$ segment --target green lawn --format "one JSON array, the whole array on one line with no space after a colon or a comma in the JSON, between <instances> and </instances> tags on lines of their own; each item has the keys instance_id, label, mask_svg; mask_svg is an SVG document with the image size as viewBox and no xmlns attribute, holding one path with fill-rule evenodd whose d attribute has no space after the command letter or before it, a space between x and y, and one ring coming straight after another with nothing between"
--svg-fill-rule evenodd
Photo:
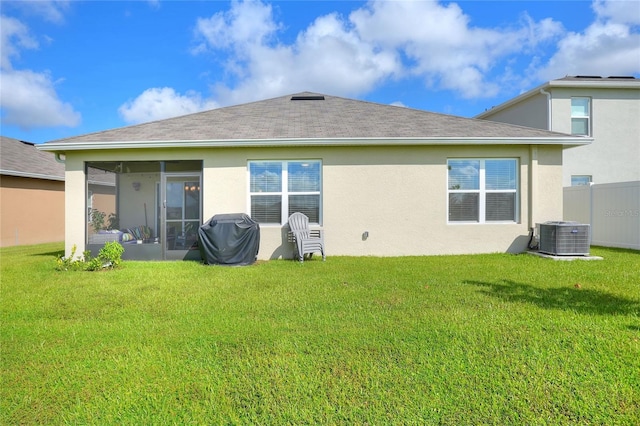
<instances>
[{"instance_id":1,"label":"green lawn","mask_svg":"<svg viewBox=\"0 0 640 426\"><path fill-rule=\"evenodd\" d=\"M1 249L1 349L0 424L481 424L636 425L640 423L640 252L595 248L591 251L605 260L561 262L524 255L491 255L379 258L330 257L324 262L270 261L247 267L204 266L194 262L124 262L122 269L103 272L56 272L54 257L62 248L61 244Z\"/></svg>"}]
</instances>

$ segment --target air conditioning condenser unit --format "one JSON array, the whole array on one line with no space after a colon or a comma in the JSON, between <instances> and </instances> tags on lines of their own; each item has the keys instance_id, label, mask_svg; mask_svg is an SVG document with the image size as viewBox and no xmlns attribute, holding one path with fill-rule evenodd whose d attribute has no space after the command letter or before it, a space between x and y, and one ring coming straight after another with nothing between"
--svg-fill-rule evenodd
<instances>
[{"instance_id":1,"label":"air conditioning condenser unit","mask_svg":"<svg viewBox=\"0 0 640 426\"><path fill-rule=\"evenodd\" d=\"M590 243L590 224L581 224L577 222L566 222L556 221L554 222L547 222L538 224L539 252L555 255L589 255Z\"/></svg>"}]
</instances>

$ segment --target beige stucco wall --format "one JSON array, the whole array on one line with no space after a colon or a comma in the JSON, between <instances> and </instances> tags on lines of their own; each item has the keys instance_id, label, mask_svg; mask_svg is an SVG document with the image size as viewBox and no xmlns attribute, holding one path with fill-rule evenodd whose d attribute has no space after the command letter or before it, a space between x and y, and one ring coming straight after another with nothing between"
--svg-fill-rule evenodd
<instances>
[{"instance_id":1,"label":"beige stucco wall","mask_svg":"<svg viewBox=\"0 0 640 426\"><path fill-rule=\"evenodd\" d=\"M384 148L368 149L364 158L360 149L346 148L332 151L323 157L323 198L324 224L328 250L347 255L419 255L519 251L525 247L529 218L529 166L531 159L528 147L464 147ZM446 161L450 158L477 158L514 157L520 159L520 221L516 224L447 224ZM561 219L562 194L559 182L561 175L560 148L544 148L538 150L537 180L540 198L534 201L536 206L535 215L540 220ZM365 231L370 235L364 241L362 236ZM273 238L277 242L277 232Z\"/></svg>"},{"instance_id":2,"label":"beige stucco wall","mask_svg":"<svg viewBox=\"0 0 640 426\"><path fill-rule=\"evenodd\" d=\"M64 182L9 176L0 177L0 247L34 244L63 241L65 233Z\"/></svg>"},{"instance_id":3,"label":"beige stucco wall","mask_svg":"<svg viewBox=\"0 0 640 426\"><path fill-rule=\"evenodd\" d=\"M564 156L563 186L570 186L572 175L591 175L594 184L640 180L640 90L569 88L554 88L552 92L552 130L565 133L571 133L571 97L579 96L592 97L592 134L594 141L590 145L566 149Z\"/></svg>"},{"instance_id":4,"label":"beige stucco wall","mask_svg":"<svg viewBox=\"0 0 640 426\"><path fill-rule=\"evenodd\" d=\"M539 93L512 105L508 108L494 111L490 110L485 113L484 119L494 121L541 129L548 130L548 99L546 95Z\"/></svg>"},{"instance_id":5,"label":"beige stucco wall","mask_svg":"<svg viewBox=\"0 0 640 426\"><path fill-rule=\"evenodd\" d=\"M520 251L525 248L531 221L561 220L562 216L561 158L563 150L558 146L507 146L347 147L319 148L201 149L147 153L135 151L76 153L67 153L67 178L70 189L67 194L67 250L75 243L79 248L85 244L81 217L84 207L84 176L82 168L83 161L195 159L203 159L203 221L218 213L249 213L247 160L318 159L322 161L322 219L328 255L367 255L384 256L450 254ZM447 158L519 158L520 165L519 223L510 224L447 224ZM286 242L286 226L261 225L260 259L292 257L292 246ZM528 191L533 181L535 192ZM369 238L363 239L363 232L368 232Z\"/></svg>"}]
</instances>

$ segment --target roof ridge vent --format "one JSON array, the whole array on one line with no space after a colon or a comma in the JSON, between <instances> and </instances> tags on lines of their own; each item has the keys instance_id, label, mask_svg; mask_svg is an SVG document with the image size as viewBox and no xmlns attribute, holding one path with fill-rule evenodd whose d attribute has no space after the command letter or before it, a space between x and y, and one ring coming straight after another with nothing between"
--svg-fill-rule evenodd
<instances>
[{"instance_id":1,"label":"roof ridge vent","mask_svg":"<svg viewBox=\"0 0 640 426\"><path fill-rule=\"evenodd\" d=\"M636 79L636 77L632 76L610 76L607 78L612 79Z\"/></svg>"},{"instance_id":2,"label":"roof ridge vent","mask_svg":"<svg viewBox=\"0 0 640 426\"><path fill-rule=\"evenodd\" d=\"M578 75L574 77L577 78L584 78L595 79L599 79L603 78L601 76L589 75Z\"/></svg>"},{"instance_id":3,"label":"roof ridge vent","mask_svg":"<svg viewBox=\"0 0 640 426\"><path fill-rule=\"evenodd\" d=\"M304 101L308 101L325 100L325 97L322 95L295 95L291 97L292 102L293 101L300 101L300 100Z\"/></svg>"}]
</instances>

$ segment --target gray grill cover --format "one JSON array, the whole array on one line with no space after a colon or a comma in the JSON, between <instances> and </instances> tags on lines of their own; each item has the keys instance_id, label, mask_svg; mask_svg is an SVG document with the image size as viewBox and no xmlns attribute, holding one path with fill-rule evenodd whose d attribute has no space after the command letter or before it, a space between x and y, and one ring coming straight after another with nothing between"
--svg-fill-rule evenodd
<instances>
[{"instance_id":1,"label":"gray grill cover","mask_svg":"<svg viewBox=\"0 0 640 426\"><path fill-rule=\"evenodd\" d=\"M205 264L232 265L248 265L255 262L258 255L260 235L259 224L244 213L235 214L219 214L214 216L200 227L198 231L199 248L202 259Z\"/></svg>"}]
</instances>

